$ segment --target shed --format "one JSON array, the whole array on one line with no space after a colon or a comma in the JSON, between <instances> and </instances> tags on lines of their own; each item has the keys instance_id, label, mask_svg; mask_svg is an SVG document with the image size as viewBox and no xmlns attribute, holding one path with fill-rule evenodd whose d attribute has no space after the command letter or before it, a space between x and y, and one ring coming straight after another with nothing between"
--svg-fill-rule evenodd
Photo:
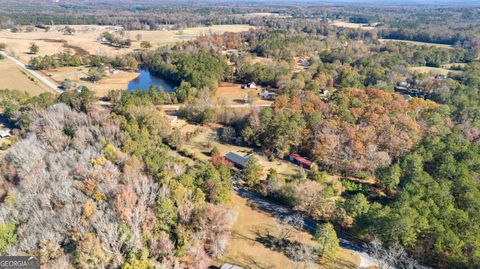
<instances>
[{"instance_id":1,"label":"shed","mask_svg":"<svg viewBox=\"0 0 480 269\"><path fill-rule=\"evenodd\" d=\"M401 81L403 82L399 82L397 85L400 87L402 87L406 88L410 86L411 85L407 82L405 81Z\"/></svg>"},{"instance_id":2,"label":"shed","mask_svg":"<svg viewBox=\"0 0 480 269\"><path fill-rule=\"evenodd\" d=\"M226 159L230 161L236 166L240 168L244 168L247 160L250 158L251 154L247 154L243 156L238 154L234 152L228 152L225 156Z\"/></svg>"},{"instance_id":3,"label":"shed","mask_svg":"<svg viewBox=\"0 0 480 269\"><path fill-rule=\"evenodd\" d=\"M262 91L262 92L258 94L262 99L268 100L272 100L276 99L278 95L276 93L267 91Z\"/></svg>"},{"instance_id":4,"label":"shed","mask_svg":"<svg viewBox=\"0 0 480 269\"><path fill-rule=\"evenodd\" d=\"M254 89L258 88L257 87L256 83L252 82L251 82L247 84L247 88Z\"/></svg>"},{"instance_id":5,"label":"shed","mask_svg":"<svg viewBox=\"0 0 480 269\"><path fill-rule=\"evenodd\" d=\"M178 117L174 115L168 115L165 117L167 121L171 123L175 123L178 119Z\"/></svg>"},{"instance_id":6,"label":"shed","mask_svg":"<svg viewBox=\"0 0 480 269\"><path fill-rule=\"evenodd\" d=\"M243 268L239 266L226 263L224 264L219 268L222 269L243 269Z\"/></svg>"},{"instance_id":7,"label":"shed","mask_svg":"<svg viewBox=\"0 0 480 269\"><path fill-rule=\"evenodd\" d=\"M295 153L294 153L290 155L289 158L291 162L295 163L300 166L307 169L311 169L313 164L313 162L305 158L300 156L299 154Z\"/></svg>"},{"instance_id":8,"label":"shed","mask_svg":"<svg viewBox=\"0 0 480 269\"><path fill-rule=\"evenodd\" d=\"M4 128L6 129L0 130L0 137L3 138L10 137L11 135L11 130L8 128Z\"/></svg>"}]
</instances>

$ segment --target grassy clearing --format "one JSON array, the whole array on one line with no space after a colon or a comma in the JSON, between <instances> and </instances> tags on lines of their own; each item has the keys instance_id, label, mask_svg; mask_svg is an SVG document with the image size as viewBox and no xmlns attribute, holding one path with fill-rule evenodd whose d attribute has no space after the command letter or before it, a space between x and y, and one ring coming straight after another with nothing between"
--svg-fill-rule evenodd
<instances>
[{"instance_id":1,"label":"grassy clearing","mask_svg":"<svg viewBox=\"0 0 480 269\"><path fill-rule=\"evenodd\" d=\"M449 75L447 74L452 73L456 74L461 73L461 71L451 70L445 68L437 67L432 67L421 66L417 67L410 67L408 68L410 72L412 72L436 75Z\"/></svg>"},{"instance_id":2,"label":"grassy clearing","mask_svg":"<svg viewBox=\"0 0 480 269\"><path fill-rule=\"evenodd\" d=\"M201 35L206 35L215 33L234 32L246 31L254 27L247 25L217 25L206 27L187 28L181 31L175 30L141 31L125 31L123 37L133 40L131 48L118 49L98 42L97 39L104 31L116 32L120 32L120 28L112 26L84 25L80 25L70 26L75 29L75 35L66 35L61 31L65 26L54 26L49 32L38 29L32 32L11 33L5 30L0 30L0 43L5 43L7 46L7 52L23 62L27 64L32 55L28 54L30 43L35 42L40 48L39 55L51 55L62 51L67 48L92 54L112 56L121 55L140 49L140 43L143 41L148 41L152 43L153 47L158 47L192 39ZM136 40L139 35L140 41Z\"/></svg>"},{"instance_id":3,"label":"grassy clearing","mask_svg":"<svg viewBox=\"0 0 480 269\"><path fill-rule=\"evenodd\" d=\"M196 131L197 135L194 136L189 142L185 143L184 148L191 152L195 158L202 160L207 160L210 158L209 153L213 147L217 147L222 155L224 155L230 151L233 151L242 154L252 152L252 148L220 143L217 139L217 128L221 127L220 125L202 126L190 124L183 120L179 120L173 124L173 128L178 128L182 134L193 133ZM262 156L257 156L264 167L265 174L270 168L275 168L281 176L288 176L300 172L300 167L288 161L276 159L273 161L268 161L266 157ZM240 109L235 111L238 113L248 113L248 110Z\"/></svg>"},{"instance_id":4,"label":"grassy clearing","mask_svg":"<svg viewBox=\"0 0 480 269\"><path fill-rule=\"evenodd\" d=\"M41 82L36 79L30 75L9 59L0 60L0 89L13 89L23 91L28 93L33 96L46 92L55 93Z\"/></svg>"},{"instance_id":5,"label":"grassy clearing","mask_svg":"<svg viewBox=\"0 0 480 269\"><path fill-rule=\"evenodd\" d=\"M276 220L269 214L258 209L246 199L235 194L232 196L232 205L238 214L237 219L233 227L232 237L229 242L226 252L221 261L240 265L246 268L304 268L304 263L296 263L288 258L284 253L272 250L264 245L259 238L263 235L268 234L275 235L276 231ZM329 268L334 269L347 268L358 268L360 261L358 256L345 249L341 249L336 261L328 264L315 264L313 268ZM311 235L302 231L297 231L292 235L292 239L299 243L314 246L314 242Z\"/></svg>"},{"instance_id":6,"label":"grassy clearing","mask_svg":"<svg viewBox=\"0 0 480 269\"><path fill-rule=\"evenodd\" d=\"M340 27L352 29L372 30L376 28L372 26L367 25L369 24L352 23L339 20L338 20L331 23L329 24L338 27Z\"/></svg>"},{"instance_id":7,"label":"grassy clearing","mask_svg":"<svg viewBox=\"0 0 480 269\"><path fill-rule=\"evenodd\" d=\"M258 93L262 92L260 86L256 89L242 89L240 83L233 83L225 82L221 83L215 92L213 99L218 104L244 104L246 96L255 96L254 104L270 104L273 102L265 100L261 100L258 96Z\"/></svg>"},{"instance_id":8,"label":"grassy clearing","mask_svg":"<svg viewBox=\"0 0 480 269\"><path fill-rule=\"evenodd\" d=\"M71 80L78 85L82 85L87 87L91 90L95 91L96 95L100 97L107 95L110 90L114 90L119 89L124 90L128 88L128 83L140 74L136 72L132 72L120 71L117 73L108 75L99 81L95 83L89 81L83 80L87 77L88 69L87 67L62 67L56 69L41 71L40 73L55 83L60 84L63 80L67 79Z\"/></svg>"},{"instance_id":9,"label":"grassy clearing","mask_svg":"<svg viewBox=\"0 0 480 269\"><path fill-rule=\"evenodd\" d=\"M391 39L379 39L380 42L399 42L409 44L422 46L435 47L449 49L453 49L453 46L444 44L432 43L422 42L405 40Z\"/></svg>"}]
</instances>

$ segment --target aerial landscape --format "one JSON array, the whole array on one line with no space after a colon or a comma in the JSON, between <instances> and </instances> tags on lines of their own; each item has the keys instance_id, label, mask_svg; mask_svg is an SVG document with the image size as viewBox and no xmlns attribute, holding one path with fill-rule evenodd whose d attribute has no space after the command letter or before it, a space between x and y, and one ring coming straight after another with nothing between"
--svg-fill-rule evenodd
<instances>
[{"instance_id":1,"label":"aerial landscape","mask_svg":"<svg viewBox=\"0 0 480 269\"><path fill-rule=\"evenodd\" d=\"M428 0L261 1L211 0L198 1L144 0L0 0L0 268L89 268L300 269L347 269L480 268L480 1Z\"/></svg>"}]
</instances>

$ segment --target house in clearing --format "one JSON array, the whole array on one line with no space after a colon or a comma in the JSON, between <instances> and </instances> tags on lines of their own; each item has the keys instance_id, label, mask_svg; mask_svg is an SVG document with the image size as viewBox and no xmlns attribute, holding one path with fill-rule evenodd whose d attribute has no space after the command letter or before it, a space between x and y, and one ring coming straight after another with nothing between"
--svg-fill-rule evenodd
<instances>
[{"instance_id":1,"label":"house in clearing","mask_svg":"<svg viewBox=\"0 0 480 269\"><path fill-rule=\"evenodd\" d=\"M225 156L226 159L233 163L236 167L240 168L244 168L247 161L251 156L251 154L247 154L243 156L234 152L228 152Z\"/></svg>"},{"instance_id":2,"label":"house in clearing","mask_svg":"<svg viewBox=\"0 0 480 269\"><path fill-rule=\"evenodd\" d=\"M289 156L289 160L294 163L302 167L307 169L311 169L313 165L313 162L305 158L300 156L299 154L295 153L294 153Z\"/></svg>"}]
</instances>

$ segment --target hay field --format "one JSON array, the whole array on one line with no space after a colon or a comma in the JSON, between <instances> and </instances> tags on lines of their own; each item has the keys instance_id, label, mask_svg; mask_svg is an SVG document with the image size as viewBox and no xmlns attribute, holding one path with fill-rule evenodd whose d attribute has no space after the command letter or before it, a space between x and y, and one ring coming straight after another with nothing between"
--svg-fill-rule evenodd
<instances>
[{"instance_id":1,"label":"hay field","mask_svg":"<svg viewBox=\"0 0 480 269\"><path fill-rule=\"evenodd\" d=\"M420 66L418 67L408 67L408 70L415 73L415 72L424 74L441 75L447 75L450 73L456 74L461 73L461 71L453 70L445 69L447 68L433 67Z\"/></svg>"},{"instance_id":2,"label":"hay field","mask_svg":"<svg viewBox=\"0 0 480 269\"><path fill-rule=\"evenodd\" d=\"M372 30L376 28L372 26L368 26L367 24L353 23L347 22L340 20L336 20L329 24L338 27L340 27L352 29L360 29L358 28L365 30Z\"/></svg>"},{"instance_id":3,"label":"hay field","mask_svg":"<svg viewBox=\"0 0 480 269\"><path fill-rule=\"evenodd\" d=\"M40 71L41 74L48 78L53 82L57 84L60 84L66 79L72 80L75 84L85 86L96 93L97 96L100 97L107 95L110 90L116 90L118 89L123 90L127 89L129 82L137 77L140 73L134 72L119 71L118 73L109 75L106 76L99 81L95 83L88 81L83 79L87 77L88 69L87 67L62 67L56 69Z\"/></svg>"},{"instance_id":4,"label":"hay field","mask_svg":"<svg viewBox=\"0 0 480 269\"><path fill-rule=\"evenodd\" d=\"M399 42L409 44L422 46L435 47L449 49L453 49L453 46L444 44L432 43L422 42L405 40L393 39L379 39L379 41L383 43L386 42Z\"/></svg>"},{"instance_id":5,"label":"hay field","mask_svg":"<svg viewBox=\"0 0 480 269\"><path fill-rule=\"evenodd\" d=\"M69 26L75 29L74 35L65 35L62 30L65 26L53 26L50 31L46 32L41 29L36 29L32 32L25 32L15 33L5 30L0 30L0 43L5 43L7 46L6 52L27 64L33 55L28 54L28 50L30 43L34 42L40 47L40 51L38 55L49 55L60 52L67 48L74 50L80 53L86 53L110 56L122 55L131 52L140 48L141 41L150 41L154 47L161 46L192 39L201 35L206 35L214 33L235 32L246 31L254 27L247 25L217 25L206 27L202 27L188 28L181 30L133 31L125 31L122 38L129 38L133 41L131 48L117 48L98 42L97 39L103 32L108 31L120 35L121 31L121 27L90 25L79 25ZM136 41L139 34L140 41Z\"/></svg>"},{"instance_id":6,"label":"hay field","mask_svg":"<svg viewBox=\"0 0 480 269\"><path fill-rule=\"evenodd\" d=\"M41 82L29 75L17 65L9 59L4 59L0 61L0 89L13 89L23 91L28 93L33 96L34 95L38 95L45 92L56 93Z\"/></svg>"}]
</instances>

